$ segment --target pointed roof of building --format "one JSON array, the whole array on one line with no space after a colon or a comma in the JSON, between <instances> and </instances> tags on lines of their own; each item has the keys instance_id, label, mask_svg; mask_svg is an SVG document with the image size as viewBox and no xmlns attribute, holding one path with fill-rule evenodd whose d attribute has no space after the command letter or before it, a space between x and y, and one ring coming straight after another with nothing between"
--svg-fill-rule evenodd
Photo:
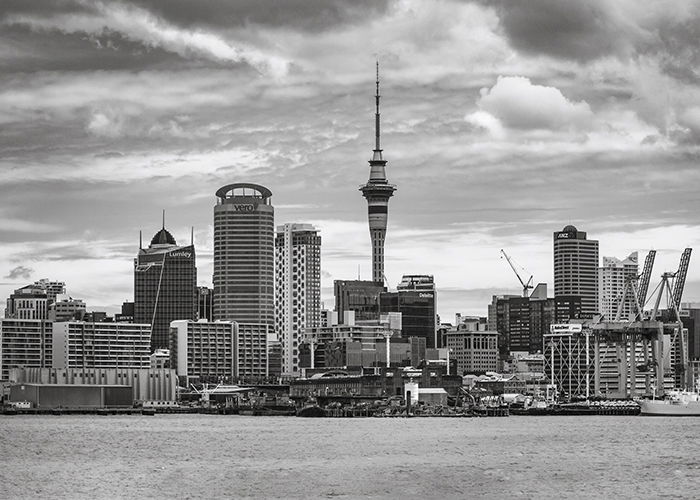
<instances>
[{"instance_id":1,"label":"pointed roof of building","mask_svg":"<svg viewBox=\"0 0 700 500\"><path fill-rule=\"evenodd\" d=\"M163 228L157 232L154 236L151 241L151 245L177 245L176 241L170 232Z\"/></svg>"}]
</instances>

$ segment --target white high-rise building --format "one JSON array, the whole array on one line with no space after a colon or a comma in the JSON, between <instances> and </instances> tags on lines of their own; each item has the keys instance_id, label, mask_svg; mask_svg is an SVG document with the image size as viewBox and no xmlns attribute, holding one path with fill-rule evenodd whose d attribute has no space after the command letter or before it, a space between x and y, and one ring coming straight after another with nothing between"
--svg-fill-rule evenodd
<instances>
[{"instance_id":1,"label":"white high-rise building","mask_svg":"<svg viewBox=\"0 0 700 500\"><path fill-rule=\"evenodd\" d=\"M615 319L620 302L623 297L626 280L635 280L638 275L638 252L632 252L624 261L614 257L603 257L603 265L599 269L599 313L604 314L604 318L609 321ZM632 297L628 295L623 305L621 318L620 319L624 321L629 319L634 313L635 309Z\"/></svg>"},{"instance_id":2,"label":"white high-rise building","mask_svg":"<svg viewBox=\"0 0 700 500\"><path fill-rule=\"evenodd\" d=\"M320 292L320 259L321 239L316 228L309 224L292 223L278 226L275 241L275 331L282 346L282 373L286 375L295 375L299 373L299 344L306 328L319 326L321 309Z\"/></svg>"}]
</instances>

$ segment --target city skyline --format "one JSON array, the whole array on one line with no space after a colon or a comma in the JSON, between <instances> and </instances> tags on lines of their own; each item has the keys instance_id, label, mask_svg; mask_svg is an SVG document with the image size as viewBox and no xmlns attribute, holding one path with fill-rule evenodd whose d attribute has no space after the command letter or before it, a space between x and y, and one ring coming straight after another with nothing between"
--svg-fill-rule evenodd
<instances>
[{"instance_id":1,"label":"city skyline","mask_svg":"<svg viewBox=\"0 0 700 500\"><path fill-rule=\"evenodd\" d=\"M700 116L697 67L700 8L676 2L651 2L635 9L630 2L593 2L587 7L539 0L514 7L500 2L368 3L290 3L289 11L267 12L254 5L209 4L194 11L191 7L144 2L35 4L7 3L0 8L3 76L0 85L3 132L0 137L2 263L0 292L6 297L16 288L45 277L65 281L70 294L85 299L90 308L114 310L133 296L133 262L139 229L150 235L158 229L161 208L167 209L175 238L186 242L194 225L198 262L198 284L211 286L213 242L211 214L216 188L236 181L267 185L275 195L276 225L296 221L313 224L322 234L322 299L331 309L333 279L371 278L371 254L364 201L356 190L367 178L367 152L374 140L374 58L382 65L382 142L399 195L393 199L385 249L387 283L394 289L403 274L434 274L442 320L451 321L455 312L485 315L491 294L519 292L519 283L499 254L500 247L553 291L551 233L571 223L600 243L600 257L658 250L652 288L662 270L676 270L681 251L700 242L700 202L697 198ZM683 301L700 301L700 270L691 265Z\"/></svg>"}]
</instances>

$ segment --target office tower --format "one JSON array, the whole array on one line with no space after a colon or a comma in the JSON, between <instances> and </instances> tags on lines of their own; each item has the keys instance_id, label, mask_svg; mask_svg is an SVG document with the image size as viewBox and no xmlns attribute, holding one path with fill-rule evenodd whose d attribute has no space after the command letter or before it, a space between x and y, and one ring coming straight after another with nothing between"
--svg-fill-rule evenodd
<instances>
[{"instance_id":1,"label":"office tower","mask_svg":"<svg viewBox=\"0 0 700 500\"><path fill-rule=\"evenodd\" d=\"M238 325L234 322L216 322L180 320L171 322L170 366L176 370L181 385L188 386L190 381L218 383L222 382L231 383L238 377L237 363L238 349Z\"/></svg>"},{"instance_id":2,"label":"office tower","mask_svg":"<svg viewBox=\"0 0 700 500\"><path fill-rule=\"evenodd\" d=\"M445 332L444 337L445 348L448 349L450 360L456 361L456 374L475 373L482 374L488 371L496 371L498 367L498 354L497 339L498 333L494 331L487 331L469 330L458 326Z\"/></svg>"},{"instance_id":3,"label":"office tower","mask_svg":"<svg viewBox=\"0 0 700 500\"><path fill-rule=\"evenodd\" d=\"M65 283L50 281L47 279L42 279L31 284L15 290L6 301L5 317L19 319L48 319L49 306L55 302L57 295L65 293Z\"/></svg>"},{"instance_id":4,"label":"office tower","mask_svg":"<svg viewBox=\"0 0 700 500\"><path fill-rule=\"evenodd\" d=\"M359 189L368 202L368 216L372 250L372 280L377 283L384 283L384 242L387 228L388 208L389 199L396 190L396 186L388 183L385 169L387 161L383 159L382 150L380 144L380 119L379 104L380 100L379 87L379 71L377 62L377 74L375 102L376 106L375 119L375 147L372 158L369 162L370 166L370 174L368 182Z\"/></svg>"},{"instance_id":5,"label":"office tower","mask_svg":"<svg viewBox=\"0 0 700 500\"><path fill-rule=\"evenodd\" d=\"M214 208L214 319L219 320L268 325L274 328L274 209L271 203L272 191L260 185L245 183L225 185L216 192L217 204Z\"/></svg>"},{"instance_id":6,"label":"office tower","mask_svg":"<svg viewBox=\"0 0 700 500\"><path fill-rule=\"evenodd\" d=\"M150 368L151 324L145 324L105 322L97 323L72 321L53 323L52 348L53 353L52 362L52 368Z\"/></svg>"},{"instance_id":7,"label":"office tower","mask_svg":"<svg viewBox=\"0 0 700 500\"><path fill-rule=\"evenodd\" d=\"M400 312L402 316L401 337L420 337L425 339L427 348L438 348L436 308L436 293L433 276L425 275L404 275L395 292L380 292L380 314L391 312Z\"/></svg>"},{"instance_id":8,"label":"office tower","mask_svg":"<svg viewBox=\"0 0 700 500\"><path fill-rule=\"evenodd\" d=\"M148 248L140 248L137 257L134 261L134 323L152 324L151 351L169 348L170 321L195 319L196 311L196 280L195 250L193 243L187 246L178 246L175 240L163 223L162 229L155 234Z\"/></svg>"},{"instance_id":9,"label":"office tower","mask_svg":"<svg viewBox=\"0 0 700 500\"><path fill-rule=\"evenodd\" d=\"M124 301L121 307L121 312L115 314L114 319L116 322L120 322L133 323L134 319L135 306L134 302Z\"/></svg>"},{"instance_id":10,"label":"office tower","mask_svg":"<svg viewBox=\"0 0 700 500\"><path fill-rule=\"evenodd\" d=\"M606 320L611 321L615 319L621 300L624 295L625 282L637 280L638 272L638 252L633 252L626 259L622 260L612 257L603 257L603 265L599 269L599 313L604 315ZM631 295L628 294L622 307L622 312L620 319L624 321L628 320L636 311L633 300Z\"/></svg>"},{"instance_id":11,"label":"office tower","mask_svg":"<svg viewBox=\"0 0 700 500\"><path fill-rule=\"evenodd\" d=\"M287 224L278 227L275 242L275 332L282 348L282 374L297 375L299 371L299 344L305 328L318 326L320 321L320 274L321 239L316 228L309 224Z\"/></svg>"},{"instance_id":12,"label":"office tower","mask_svg":"<svg viewBox=\"0 0 700 500\"><path fill-rule=\"evenodd\" d=\"M386 287L380 282L360 280L334 280L335 311L337 312L337 321L341 324L345 323L345 313L349 311L354 311L355 320L360 321L377 321L380 319L379 310L379 296L381 292L387 292Z\"/></svg>"},{"instance_id":13,"label":"office tower","mask_svg":"<svg viewBox=\"0 0 700 500\"><path fill-rule=\"evenodd\" d=\"M213 289L205 286L197 286L197 319L200 320L204 319L207 320L212 321L214 317L213 310L213 297L214 299Z\"/></svg>"},{"instance_id":14,"label":"office tower","mask_svg":"<svg viewBox=\"0 0 700 500\"><path fill-rule=\"evenodd\" d=\"M529 297L523 297L516 295L493 296L492 302L489 306L489 317L488 328L498 332L498 339L499 353L502 360L508 359L513 352L539 353L543 351L543 336L549 332L550 325L554 323L564 323L571 319L580 318L581 306L581 298L577 296L561 296L553 298L547 298L546 285L542 284L537 286L541 293L533 294Z\"/></svg>"},{"instance_id":15,"label":"office tower","mask_svg":"<svg viewBox=\"0 0 700 500\"><path fill-rule=\"evenodd\" d=\"M17 367L34 367L41 368L52 367L52 322L39 319L24 319L6 318L0 320L0 380L8 380L10 370Z\"/></svg>"},{"instance_id":16,"label":"office tower","mask_svg":"<svg viewBox=\"0 0 700 500\"><path fill-rule=\"evenodd\" d=\"M597 240L587 240L586 232L578 231L576 227L568 225L561 231L553 233L554 275L554 297L563 296L581 296L581 313L583 318L590 318L598 312L599 301L598 278L598 267L599 257Z\"/></svg>"}]
</instances>

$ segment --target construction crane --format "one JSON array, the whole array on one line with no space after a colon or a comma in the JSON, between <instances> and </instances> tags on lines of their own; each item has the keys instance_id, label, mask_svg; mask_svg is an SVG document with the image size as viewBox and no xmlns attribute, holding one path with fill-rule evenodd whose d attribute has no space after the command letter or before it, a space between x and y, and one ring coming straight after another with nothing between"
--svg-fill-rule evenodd
<instances>
[{"instance_id":1,"label":"construction crane","mask_svg":"<svg viewBox=\"0 0 700 500\"><path fill-rule=\"evenodd\" d=\"M523 297L528 297L528 290L533 288L532 281L534 276L530 276L527 282L524 282L517 270L510 257L506 253L502 248L500 251L502 255L507 261L514 272L519 281L522 286L523 290Z\"/></svg>"},{"instance_id":2,"label":"construction crane","mask_svg":"<svg viewBox=\"0 0 700 500\"><path fill-rule=\"evenodd\" d=\"M639 277L639 282L637 294L637 298L640 308L642 310L646 302L646 298L649 286L654 263L656 252L655 250L650 250L646 257L642 274ZM642 320L644 318L640 317L636 319Z\"/></svg>"},{"instance_id":3,"label":"construction crane","mask_svg":"<svg viewBox=\"0 0 700 500\"><path fill-rule=\"evenodd\" d=\"M678 270L674 277L674 285L672 297L673 306L674 305L679 312L681 308L681 300L685 283L688 270L690 257L693 248L686 248L682 254Z\"/></svg>"}]
</instances>

